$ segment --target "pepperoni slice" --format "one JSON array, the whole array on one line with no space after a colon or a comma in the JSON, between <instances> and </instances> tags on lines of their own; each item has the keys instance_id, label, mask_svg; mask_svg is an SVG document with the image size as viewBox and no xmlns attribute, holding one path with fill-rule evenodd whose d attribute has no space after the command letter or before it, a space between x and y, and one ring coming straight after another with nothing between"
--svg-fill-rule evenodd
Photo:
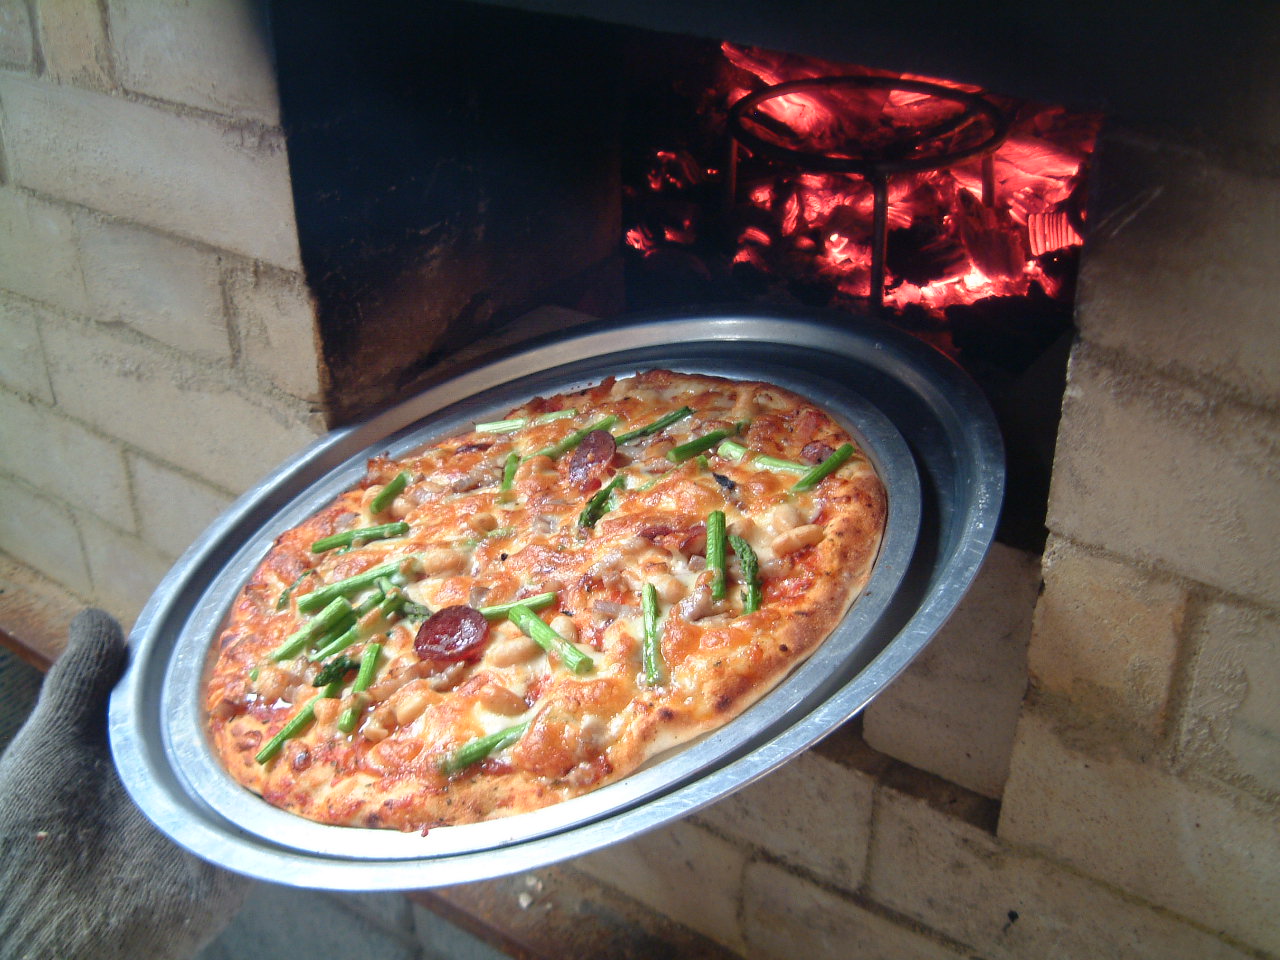
<instances>
[{"instance_id":1,"label":"pepperoni slice","mask_svg":"<svg viewBox=\"0 0 1280 960\"><path fill-rule=\"evenodd\" d=\"M600 481L608 469L616 453L616 443L613 436L607 430L595 430L588 434L575 449L571 457L568 468L568 476L571 483L582 488L593 480Z\"/></svg>"},{"instance_id":2,"label":"pepperoni slice","mask_svg":"<svg viewBox=\"0 0 1280 960\"><path fill-rule=\"evenodd\" d=\"M488 620L477 610L467 605L457 605L438 610L420 626L414 642L415 649L422 660L453 662L478 660L481 656L488 637Z\"/></svg>"}]
</instances>

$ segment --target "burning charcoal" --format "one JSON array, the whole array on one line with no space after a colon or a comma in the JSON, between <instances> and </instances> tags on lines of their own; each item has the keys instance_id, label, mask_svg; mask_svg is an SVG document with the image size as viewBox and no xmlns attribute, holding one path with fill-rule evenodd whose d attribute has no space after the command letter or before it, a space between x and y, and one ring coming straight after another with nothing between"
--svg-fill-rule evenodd
<instances>
[{"instance_id":1,"label":"burning charcoal","mask_svg":"<svg viewBox=\"0 0 1280 960\"><path fill-rule=\"evenodd\" d=\"M886 245L886 266L889 273L918 286L923 286L934 281L960 275L965 272L966 255L964 250L954 238L944 233L938 222L918 218L907 229L893 230L888 233Z\"/></svg>"},{"instance_id":2,"label":"burning charcoal","mask_svg":"<svg viewBox=\"0 0 1280 960\"><path fill-rule=\"evenodd\" d=\"M957 219L961 236L975 266L990 278L1017 277L1023 272L1028 256L1022 241L1022 231L997 210L984 206L967 191L963 190L958 193L959 204Z\"/></svg>"}]
</instances>

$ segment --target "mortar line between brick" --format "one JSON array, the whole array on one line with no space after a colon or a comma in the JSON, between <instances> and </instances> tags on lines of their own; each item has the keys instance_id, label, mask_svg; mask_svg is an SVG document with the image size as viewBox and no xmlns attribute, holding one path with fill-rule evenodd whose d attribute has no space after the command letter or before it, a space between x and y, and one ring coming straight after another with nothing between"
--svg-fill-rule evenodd
<instances>
[{"instance_id":1,"label":"mortar line between brick","mask_svg":"<svg viewBox=\"0 0 1280 960\"><path fill-rule=\"evenodd\" d=\"M217 126L225 133L234 132L251 138L255 148L273 153L284 150L287 140L281 124L264 120L224 113L191 104L166 99L131 89L123 84L116 69L115 47L110 30L110 16L103 19L105 43L109 52L114 88L108 91L72 84L65 85L73 89L151 108L166 114ZM36 83L56 87L63 85L44 75L42 62L42 73L26 78Z\"/></svg>"},{"instance_id":2,"label":"mortar line between brick","mask_svg":"<svg viewBox=\"0 0 1280 960\"><path fill-rule=\"evenodd\" d=\"M747 923L747 882L748 874L753 864L761 862L758 852L748 851L748 855L743 859L737 879L737 887L735 894L734 913L738 939L748 950L750 947ZM727 842L734 842L727 838L719 835L716 831L708 830L712 834ZM698 824L705 829L705 824Z\"/></svg>"},{"instance_id":3,"label":"mortar line between brick","mask_svg":"<svg viewBox=\"0 0 1280 960\"><path fill-rule=\"evenodd\" d=\"M739 893L742 902L738 928L745 930L745 915L746 873L753 864L766 864L784 870L825 892L870 913L955 951L961 951L976 956L973 948L873 899L867 890L874 847L876 816L881 790L886 788L878 776L872 792L872 812L869 818L867 849L862 875L852 889L844 887L814 872L811 868L791 862L767 849L729 834L695 815L691 819L698 828L725 842L745 851L748 855L743 866L744 873ZM940 818L948 815L944 812L935 811Z\"/></svg>"},{"instance_id":4,"label":"mortar line between brick","mask_svg":"<svg viewBox=\"0 0 1280 960\"><path fill-rule=\"evenodd\" d=\"M762 848L752 848L752 854L744 866L744 871L754 864L765 864L784 870L827 894L953 951L965 953L977 957L974 948L918 921L875 900L865 891L863 883L855 891L844 888L802 866L791 863ZM746 887L745 875L741 890L744 902L744 913L741 920L745 922L745 895Z\"/></svg>"},{"instance_id":5,"label":"mortar line between brick","mask_svg":"<svg viewBox=\"0 0 1280 960\"><path fill-rule=\"evenodd\" d=\"M50 371L48 348L45 342L42 323L37 320L33 325L40 353L41 369L49 395L52 399L52 406L56 407L58 400L57 392ZM30 401L43 405L43 401L36 397L32 397Z\"/></svg>"},{"instance_id":6,"label":"mortar line between brick","mask_svg":"<svg viewBox=\"0 0 1280 960\"><path fill-rule=\"evenodd\" d=\"M222 258L228 261L238 261L244 264L253 264L258 262L254 257L219 246L198 237L194 237L91 207L75 201L48 195L28 187L16 187L21 191L42 202L64 207L71 211L81 212L102 222L114 226L135 228L190 248L203 255ZM301 272L277 265L272 265L272 269L291 274Z\"/></svg>"},{"instance_id":7,"label":"mortar line between brick","mask_svg":"<svg viewBox=\"0 0 1280 960\"><path fill-rule=\"evenodd\" d=\"M44 79L46 65L41 34L39 27L39 4L34 0L25 0L24 5L27 9L29 29L31 34L33 67L34 75L38 78Z\"/></svg>"},{"instance_id":8,"label":"mortar line between brick","mask_svg":"<svg viewBox=\"0 0 1280 960\"><path fill-rule=\"evenodd\" d=\"M5 182L5 186L21 195L44 204L64 209L69 213L80 213L114 226L132 227L189 247L199 253L209 256L216 256L244 265L260 265L265 269L301 278L306 285L305 273L301 263L294 267L273 262L239 251L219 246L202 238L176 232L153 224L135 220L95 208L71 199L49 194L24 184Z\"/></svg>"},{"instance_id":9,"label":"mortar line between brick","mask_svg":"<svg viewBox=\"0 0 1280 960\"><path fill-rule=\"evenodd\" d=\"M21 401L33 403L64 422L75 426L89 434L117 448L127 458L134 457L162 467L186 479L197 483L220 495L234 499L238 494L201 475L195 473L183 466L172 462L140 448L128 441L104 432L100 427L70 415L56 404L50 405L40 399L0 385L0 393L15 397Z\"/></svg>"},{"instance_id":10,"label":"mortar line between brick","mask_svg":"<svg viewBox=\"0 0 1280 960\"><path fill-rule=\"evenodd\" d=\"M133 463L130 457L121 450L120 457L125 477L127 498L132 514L133 536L143 540L142 512L138 503L137 490L137 485Z\"/></svg>"},{"instance_id":11,"label":"mortar line between brick","mask_svg":"<svg viewBox=\"0 0 1280 960\"><path fill-rule=\"evenodd\" d=\"M86 579L92 595L99 596L100 592L95 582L85 537L80 518L81 512L59 499L52 498L26 480L1 470L0 474L33 497L53 506L65 513L75 534L76 543ZM57 579L52 575L31 566L28 561L15 556L15 561L51 580ZM74 594L75 590L69 587L67 589Z\"/></svg>"},{"instance_id":12,"label":"mortar line between brick","mask_svg":"<svg viewBox=\"0 0 1280 960\"><path fill-rule=\"evenodd\" d=\"M1202 602L1222 602L1274 616L1280 613L1280 605L1272 605L1258 598L1237 593L1187 576L1145 559L1115 552L1095 543L1051 529L1051 538L1063 544L1070 545L1082 554L1093 558L1104 559L1128 566L1152 579L1174 585Z\"/></svg>"},{"instance_id":13,"label":"mortar line between brick","mask_svg":"<svg viewBox=\"0 0 1280 960\"><path fill-rule=\"evenodd\" d=\"M33 567L25 560L4 548L0 546L0 557L41 581L51 590L58 592L61 596L82 607L92 606L92 602L73 587L52 578L47 574ZM10 624L0 624L0 635L8 635L6 629ZM33 664L43 671L48 669L49 663L43 665Z\"/></svg>"},{"instance_id":14,"label":"mortar line between brick","mask_svg":"<svg viewBox=\"0 0 1280 960\"><path fill-rule=\"evenodd\" d=\"M880 823L883 792L887 789L883 773L876 775L871 793L867 832L867 849L863 864L862 875L858 883L857 889L864 892L869 890L875 864L877 845L877 839Z\"/></svg>"},{"instance_id":15,"label":"mortar line between brick","mask_svg":"<svg viewBox=\"0 0 1280 960\"><path fill-rule=\"evenodd\" d=\"M1202 590L1190 590L1183 625L1179 632L1174 675L1170 684L1169 728L1162 746L1170 773L1187 782L1200 784L1233 800L1248 797L1272 810L1280 803L1280 792L1269 788L1243 773L1231 774L1204 763L1197 764L1198 757L1192 744L1188 711L1199 658L1204 655L1202 640L1209 607L1222 601L1214 593ZM1264 616L1274 616L1273 612L1262 609L1258 613Z\"/></svg>"},{"instance_id":16,"label":"mortar line between brick","mask_svg":"<svg viewBox=\"0 0 1280 960\"><path fill-rule=\"evenodd\" d=\"M387 924L377 912L369 909L357 899L349 899L338 893L323 892L318 895L333 904L335 908L359 917L408 949L421 950L422 946L415 935L408 930ZM409 928L413 928L412 919Z\"/></svg>"},{"instance_id":17,"label":"mortar line between brick","mask_svg":"<svg viewBox=\"0 0 1280 960\"><path fill-rule=\"evenodd\" d=\"M58 497L49 496L47 492L22 477L4 470L0 470L0 476L8 480L37 498L66 511L75 529L87 562L87 552L83 550L84 540L79 521L80 517L91 518L116 533L138 542L154 553L159 558L167 557L165 552L143 539L138 532L126 530L109 518L105 518L82 506L70 503ZM24 565L29 566L27 562L19 558L14 558ZM169 557L167 561L171 564L176 558Z\"/></svg>"},{"instance_id":18,"label":"mortar line between brick","mask_svg":"<svg viewBox=\"0 0 1280 960\"><path fill-rule=\"evenodd\" d=\"M5 146L5 136L3 120L4 116L3 110L0 110L0 185L7 188L14 189L11 179Z\"/></svg>"},{"instance_id":19,"label":"mortar line between brick","mask_svg":"<svg viewBox=\"0 0 1280 960\"><path fill-rule=\"evenodd\" d=\"M315 404L288 393L268 379L234 369L219 361L212 361L192 355L146 335L122 322L105 322L93 318L71 313L60 307L29 298L5 289L4 294L35 305L58 316L63 322L97 330L129 346L142 346L172 361L177 362L198 373L214 376L228 388L237 392L241 398L251 402L265 400L274 402L304 423L320 412ZM219 373L227 374L225 379Z\"/></svg>"},{"instance_id":20,"label":"mortar line between brick","mask_svg":"<svg viewBox=\"0 0 1280 960\"><path fill-rule=\"evenodd\" d=\"M1142 394L1149 396L1153 387L1157 385L1172 389L1191 390L1203 396L1210 402L1239 408L1266 421L1271 430L1280 431L1280 414L1276 410L1274 398L1254 395L1208 373L1198 374L1187 368L1176 366L1161 366L1119 348L1102 346L1081 333L1074 349L1096 364L1129 379Z\"/></svg>"},{"instance_id":21,"label":"mortar line between brick","mask_svg":"<svg viewBox=\"0 0 1280 960\"><path fill-rule=\"evenodd\" d=\"M244 349L243 344L243 332L240 328L240 319L234 307L234 301L230 290L231 282L230 274L235 268L219 263L219 289L223 318L228 341L231 368L238 372L243 372L244 365L243 360Z\"/></svg>"},{"instance_id":22,"label":"mortar line between brick","mask_svg":"<svg viewBox=\"0 0 1280 960\"><path fill-rule=\"evenodd\" d=\"M1204 620L1207 599L1189 591L1183 605L1181 620L1175 634L1175 654L1168 694L1168 708L1160 738L1160 746L1171 771L1181 776L1186 770L1185 724L1196 662L1201 652L1198 640Z\"/></svg>"},{"instance_id":23,"label":"mortar line between brick","mask_svg":"<svg viewBox=\"0 0 1280 960\"><path fill-rule=\"evenodd\" d=\"M115 54L115 44L108 6L108 0L99 0L94 4L97 9L103 37L103 54L106 62L102 64L103 68L109 79L113 91L119 91L121 87L117 61Z\"/></svg>"},{"instance_id":24,"label":"mortar line between brick","mask_svg":"<svg viewBox=\"0 0 1280 960\"><path fill-rule=\"evenodd\" d=\"M1115 897L1126 904L1146 910L1166 919L1191 928L1236 950L1257 960L1276 960L1278 956L1245 943L1216 927L1210 926L1146 899L1111 882L1089 873L1072 863L1053 856L1044 850L997 835L997 840L1001 848L1001 855L1038 861L1049 865L1052 869L1091 885Z\"/></svg>"}]
</instances>

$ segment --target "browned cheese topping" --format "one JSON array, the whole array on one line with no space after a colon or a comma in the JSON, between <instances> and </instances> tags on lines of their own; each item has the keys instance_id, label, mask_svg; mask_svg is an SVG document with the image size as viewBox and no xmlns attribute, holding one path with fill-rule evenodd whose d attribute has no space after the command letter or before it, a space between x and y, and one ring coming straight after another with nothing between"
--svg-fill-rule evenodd
<instances>
[{"instance_id":1,"label":"browned cheese topping","mask_svg":"<svg viewBox=\"0 0 1280 960\"><path fill-rule=\"evenodd\" d=\"M886 519L886 495L871 466L841 426L817 406L773 385L651 370L570 394L534 399L506 416L401 459L373 458L361 485L279 539L238 596L216 648L205 695L212 743L231 775L272 804L324 823L418 829L478 821L539 808L617 780L656 754L731 720L776 684L828 635L868 579Z\"/></svg>"}]
</instances>

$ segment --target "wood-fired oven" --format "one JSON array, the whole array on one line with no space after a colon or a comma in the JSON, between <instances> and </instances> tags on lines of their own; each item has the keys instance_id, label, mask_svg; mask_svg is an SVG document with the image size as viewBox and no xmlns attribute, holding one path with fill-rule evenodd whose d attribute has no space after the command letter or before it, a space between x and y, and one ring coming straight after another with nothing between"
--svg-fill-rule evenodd
<instances>
[{"instance_id":1,"label":"wood-fired oven","mask_svg":"<svg viewBox=\"0 0 1280 960\"><path fill-rule=\"evenodd\" d=\"M1253 958L1280 955L1273 905L1280 897L1280 725L1273 691L1280 674L1280 387L1280 233L1280 14L1271 3L1108 5L771 2L326 2L227 0L195 5L105 0L78 13L38 0L0 5L0 392L0 549L6 554L0 626L16 637L39 611L95 602L129 619L203 527L270 467L323 431L401 397L453 359L517 332L531 308L555 306L553 326L651 308L759 301L833 311L880 310L956 356L984 386L1005 427L1011 502L1026 508L1007 521L964 607L862 718L772 775L676 825L531 878L442 893L436 901L502 927L508 946L563 934L543 890L603 890L596 916L645 916L652 932L674 921L743 956L849 956L851 942L886 956ZM798 78L752 72L774 57L809 74L922 80L990 99L1008 116L1055 148L1052 198L1008 191L1016 162L966 157L939 181L915 172L782 171L741 137L736 161L726 150L727 93ZM1026 287L988 313L949 299L979 262ZM804 191L839 175L851 198L824 206ZM796 127L757 112L753 128L785 143ZM947 113L925 120L937 137L960 136ZM915 105L906 88L877 94L903 112ZM806 139L802 153L857 152Z\"/></svg>"}]
</instances>

